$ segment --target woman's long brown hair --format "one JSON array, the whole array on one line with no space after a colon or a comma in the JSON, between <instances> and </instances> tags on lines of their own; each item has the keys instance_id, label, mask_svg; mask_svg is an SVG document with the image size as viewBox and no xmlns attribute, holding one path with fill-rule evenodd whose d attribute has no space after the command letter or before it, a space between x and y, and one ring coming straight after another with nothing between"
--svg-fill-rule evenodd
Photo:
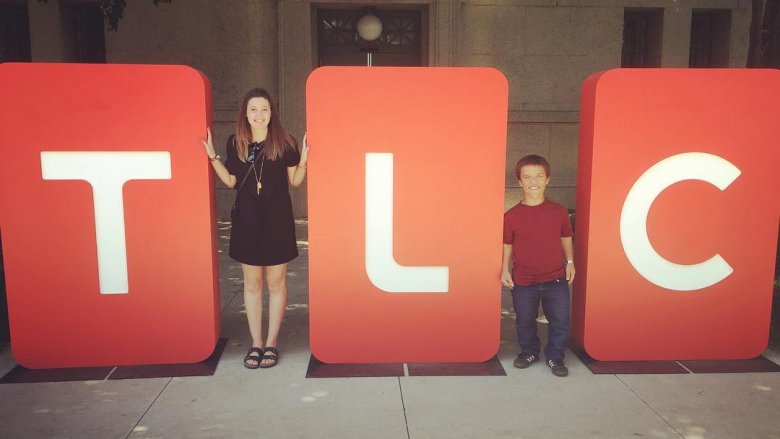
<instances>
[{"instance_id":1,"label":"woman's long brown hair","mask_svg":"<svg viewBox=\"0 0 780 439\"><path fill-rule=\"evenodd\" d=\"M245 161L248 154L248 146L252 141L252 136L251 127L247 119L247 106L250 99L257 97L261 97L267 99L270 105L271 115L268 127L268 133L265 142L265 155L267 159L276 160L282 156L285 148L298 149L298 145L296 139L285 130L280 122L278 110L274 101L266 90L261 88L255 88L247 92L243 99L239 109L236 128L235 143L237 150L239 159Z\"/></svg>"}]
</instances>

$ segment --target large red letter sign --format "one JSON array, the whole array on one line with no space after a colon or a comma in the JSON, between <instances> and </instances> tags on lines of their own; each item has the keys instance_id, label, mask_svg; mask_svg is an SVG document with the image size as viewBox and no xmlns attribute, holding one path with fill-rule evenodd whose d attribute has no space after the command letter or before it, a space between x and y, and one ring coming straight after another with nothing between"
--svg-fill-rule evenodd
<instances>
[{"instance_id":1,"label":"large red letter sign","mask_svg":"<svg viewBox=\"0 0 780 439\"><path fill-rule=\"evenodd\" d=\"M320 68L311 75L307 85L308 134L317 151L310 167L309 202L311 351L320 360L333 363L358 362L483 362L498 352L500 303L498 276L500 268L508 88L505 78L496 70L469 68L376 68Z\"/></svg>"},{"instance_id":2,"label":"large red letter sign","mask_svg":"<svg viewBox=\"0 0 780 439\"><path fill-rule=\"evenodd\" d=\"M210 122L210 88L205 76L192 69L179 66L29 64L1 64L0 69L0 156L0 217L13 353L18 363L29 368L41 368L195 362L204 359L213 351L219 331L218 281L214 232L213 178L199 142Z\"/></svg>"},{"instance_id":3,"label":"large red letter sign","mask_svg":"<svg viewBox=\"0 0 780 439\"><path fill-rule=\"evenodd\" d=\"M780 72L775 70L637 69L600 72L587 79L583 91L578 177L576 247L578 273L573 304L573 336L593 357L602 360L707 359L746 359L758 356L767 347L780 205L780 156L777 145L780 138Z\"/></svg>"}]
</instances>

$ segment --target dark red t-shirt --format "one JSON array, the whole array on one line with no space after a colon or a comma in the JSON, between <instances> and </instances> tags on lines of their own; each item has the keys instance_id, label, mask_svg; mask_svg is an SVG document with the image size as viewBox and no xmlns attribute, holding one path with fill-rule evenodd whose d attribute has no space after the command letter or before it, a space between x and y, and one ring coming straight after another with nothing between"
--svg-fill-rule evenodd
<instances>
[{"instance_id":1,"label":"dark red t-shirt","mask_svg":"<svg viewBox=\"0 0 780 439\"><path fill-rule=\"evenodd\" d=\"M529 206L519 203L504 214L504 222L503 243L513 245L513 261L514 265L512 273L513 280L516 284L529 285L547 282L565 276L566 262L562 247L561 238L573 236L567 209L559 204L546 200L542 204L535 206Z\"/></svg>"}]
</instances>

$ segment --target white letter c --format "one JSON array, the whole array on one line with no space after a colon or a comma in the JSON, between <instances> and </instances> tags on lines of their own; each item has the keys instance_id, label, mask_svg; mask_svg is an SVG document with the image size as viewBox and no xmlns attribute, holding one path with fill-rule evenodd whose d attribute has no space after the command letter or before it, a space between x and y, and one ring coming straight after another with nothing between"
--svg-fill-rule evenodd
<instances>
[{"instance_id":1,"label":"white letter c","mask_svg":"<svg viewBox=\"0 0 780 439\"><path fill-rule=\"evenodd\" d=\"M664 258L656 252L649 240L647 229L647 217L652 204L661 192L673 184L687 180L700 180L711 184L723 191L741 174L740 170L730 162L713 154L693 152L675 155L658 162L641 175L628 193L621 212L620 231L623 248L631 264L642 276L654 284L671 290L688 291L706 288L723 280L733 272L732 268L718 253L702 263L688 265L676 264Z\"/></svg>"}]
</instances>

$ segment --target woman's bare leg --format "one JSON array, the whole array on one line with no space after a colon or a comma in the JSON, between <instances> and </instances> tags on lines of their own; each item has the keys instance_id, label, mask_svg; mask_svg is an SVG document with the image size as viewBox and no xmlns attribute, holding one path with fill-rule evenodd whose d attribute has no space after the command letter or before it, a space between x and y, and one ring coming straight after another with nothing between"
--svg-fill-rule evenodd
<instances>
[{"instance_id":1,"label":"woman's bare leg","mask_svg":"<svg viewBox=\"0 0 780 439\"><path fill-rule=\"evenodd\" d=\"M244 280L244 301L248 324L252 341L252 347L263 348L262 322L262 314L263 308L262 293L263 267L241 264ZM257 361L259 362L259 356Z\"/></svg>"},{"instance_id":2,"label":"woman's bare leg","mask_svg":"<svg viewBox=\"0 0 780 439\"><path fill-rule=\"evenodd\" d=\"M286 286L286 279L287 263L278 265L265 267L265 274L269 292L269 318L268 337L266 343L266 347L276 347L281 324L285 314L287 289ZM267 365L273 361L267 360L262 363Z\"/></svg>"}]
</instances>

